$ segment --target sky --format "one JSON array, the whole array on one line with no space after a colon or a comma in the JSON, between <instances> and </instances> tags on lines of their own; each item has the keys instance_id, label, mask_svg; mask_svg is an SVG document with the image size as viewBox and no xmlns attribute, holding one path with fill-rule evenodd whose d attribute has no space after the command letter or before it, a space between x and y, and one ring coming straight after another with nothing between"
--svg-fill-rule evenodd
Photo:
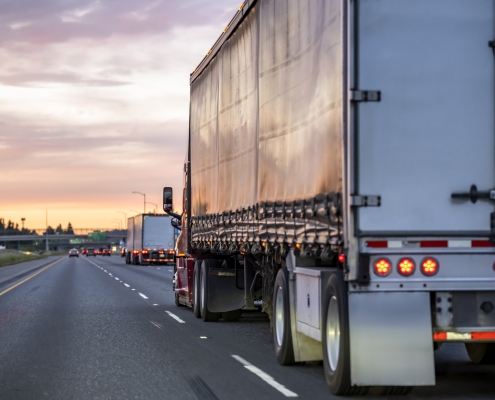
<instances>
[{"instance_id":1,"label":"sky","mask_svg":"<svg viewBox=\"0 0 495 400\"><path fill-rule=\"evenodd\" d=\"M21 225L21 218L26 218L25 227L32 229L46 227L46 214L50 225L66 225L70 221L74 228L117 228L124 225L124 219L144 210L143 196L131 192L138 191L146 194L146 211L161 210L162 186L172 186L174 190L174 204L179 205L188 132L189 76L218 38L239 7L240 0L0 0L0 218L10 219Z\"/></svg>"}]
</instances>

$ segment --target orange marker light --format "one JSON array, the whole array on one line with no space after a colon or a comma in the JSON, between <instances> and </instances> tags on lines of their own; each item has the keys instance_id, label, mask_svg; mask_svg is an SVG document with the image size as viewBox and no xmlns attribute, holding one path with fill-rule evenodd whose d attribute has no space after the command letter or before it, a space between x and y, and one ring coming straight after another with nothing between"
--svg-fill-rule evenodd
<instances>
[{"instance_id":1,"label":"orange marker light","mask_svg":"<svg viewBox=\"0 0 495 400\"><path fill-rule=\"evenodd\" d=\"M384 258L382 258L375 261L374 266L375 273L380 276L388 276L391 271L391 265L390 261Z\"/></svg>"},{"instance_id":2,"label":"orange marker light","mask_svg":"<svg viewBox=\"0 0 495 400\"><path fill-rule=\"evenodd\" d=\"M422 262L421 269L423 274L429 276L436 274L438 271L439 265L437 261L433 258L427 258Z\"/></svg>"},{"instance_id":3,"label":"orange marker light","mask_svg":"<svg viewBox=\"0 0 495 400\"><path fill-rule=\"evenodd\" d=\"M398 270L401 275L405 276L409 276L413 274L415 270L415 265L413 260L408 258L401 259L398 265Z\"/></svg>"}]
</instances>

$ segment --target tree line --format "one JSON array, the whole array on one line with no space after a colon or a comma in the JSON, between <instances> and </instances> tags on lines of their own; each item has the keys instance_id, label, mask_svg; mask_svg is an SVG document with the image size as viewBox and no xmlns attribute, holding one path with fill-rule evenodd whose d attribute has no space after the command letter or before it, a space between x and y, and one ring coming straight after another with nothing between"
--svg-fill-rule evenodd
<instances>
[{"instance_id":1,"label":"tree line","mask_svg":"<svg viewBox=\"0 0 495 400\"><path fill-rule=\"evenodd\" d=\"M0 235L37 235L36 231L25 228L20 228L18 223L15 223L9 219L7 223L4 218L0 218ZM47 231L49 235L58 234L75 234L71 223L69 222L65 230L60 223L56 228L48 226L46 231L42 234L45 234Z\"/></svg>"}]
</instances>

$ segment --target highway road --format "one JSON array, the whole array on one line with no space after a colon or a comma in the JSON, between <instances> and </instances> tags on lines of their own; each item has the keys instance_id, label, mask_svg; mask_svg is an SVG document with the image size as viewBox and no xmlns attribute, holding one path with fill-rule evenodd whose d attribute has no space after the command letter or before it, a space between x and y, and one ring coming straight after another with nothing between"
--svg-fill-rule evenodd
<instances>
[{"instance_id":1,"label":"highway road","mask_svg":"<svg viewBox=\"0 0 495 400\"><path fill-rule=\"evenodd\" d=\"M175 306L172 289L173 269L166 266L156 267L128 266L119 256L63 259L36 271L32 278L24 276L0 287L0 399L276 399L296 397L303 399L332 399L327 389L321 366L316 363L287 367L278 366L274 354L268 319L259 312L245 313L239 322L205 323L195 317L189 308ZM417 388L403 399L495 399L495 366L475 366L468 361L463 345L449 344L436 351L437 386Z\"/></svg>"}]
</instances>

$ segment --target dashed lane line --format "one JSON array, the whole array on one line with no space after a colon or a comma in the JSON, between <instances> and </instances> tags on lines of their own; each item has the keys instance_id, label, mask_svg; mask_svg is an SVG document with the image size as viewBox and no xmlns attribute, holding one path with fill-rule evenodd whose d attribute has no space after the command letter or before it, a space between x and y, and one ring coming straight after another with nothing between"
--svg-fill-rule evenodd
<instances>
[{"instance_id":1,"label":"dashed lane line","mask_svg":"<svg viewBox=\"0 0 495 400\"><path fill-rule=\"evenodd\" d=\"M167 314L174 319L180 323L187 323L181 319L176 315L168 311L166 311Z\"/></svg>"},{"instance_id":2,"label":"dashed lane line","mask_svg":"<svg viewBox=\"0 0 495 400\"><path fill-rule=\"evenodd\" d=\"M124 287L125 286L129 288L131 286L126 283L124 283Z\"/></svg>"},{"instance_id":3,"label":"dashed lane line","mask_svg":"<svg viewBox=\"0 0 495 400\"><path fill-rule=\"evenodd\" d=\"M247 361L241 357L236 355L232 355L232 357L241 363L247 369L259 377L268 384L283 394L287 397L299 397L296 393L291 391L281 384L277 382L274 378L267 374L263 371Z\"/></svg>"},{"instance_id":4,"label":"dashed lane line","mask_svg":"<svg viewBox=\"0 0 495 400\"><path fill-rule=\"evenodd\" d=\"M139 296L140 296L145 299L147 299L149 298L145 295L139 292L138 291Z\"/></svg>"}]
</instances>

